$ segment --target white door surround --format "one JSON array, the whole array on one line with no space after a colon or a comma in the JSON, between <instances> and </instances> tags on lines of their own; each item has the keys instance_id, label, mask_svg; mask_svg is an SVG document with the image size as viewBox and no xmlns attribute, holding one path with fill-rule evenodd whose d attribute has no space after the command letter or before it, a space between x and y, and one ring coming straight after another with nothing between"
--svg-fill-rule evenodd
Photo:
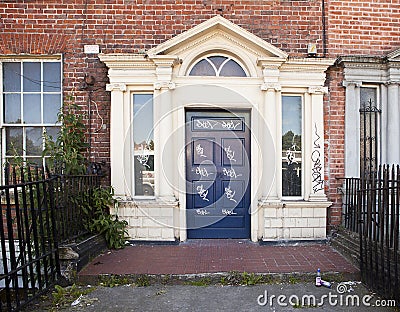
<instances>
[{"instance_id":1,"label":"white door surround","mask_svg":"<svg viewBox=\"0 0 400 312\"><path fill-rule=\"evenodd\" d=\"M330 205L324 193L324 135L323 98L328 89L324 87L327 68L335 62L331 59L319 58L289 58L288 54L219 15L141 54L100 54L100 60L107 64L110 82L106 89L111 92L111 182L120 203L118 214L127 220L129 225L128 231L132 240L186 240L185 173L185 108L204 108L245 109L251 111L251 236L252 240L277 240L324 239L326 235L326 208ZM141 92L152 93L154 101L154 149L155 197L136 199L133 189L133 149L131 124L135 122L132 113L132 94ZM282 197L281 104L282 94L302 96L303 132L303 190L301 199L287 199ZM198 60L206 55L228 55L244 68L248 77L224 77L188 76L189 71Z\"/></svg>"}]
</instances>

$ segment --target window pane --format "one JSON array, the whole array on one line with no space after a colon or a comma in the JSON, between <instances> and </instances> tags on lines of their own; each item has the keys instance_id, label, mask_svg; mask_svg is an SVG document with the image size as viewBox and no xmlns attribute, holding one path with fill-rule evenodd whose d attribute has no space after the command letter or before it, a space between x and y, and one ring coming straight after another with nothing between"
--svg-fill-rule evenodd
<instances>
[{"instance_id":1,"label":"window pane","mask_svg":"<svg viewBox=\"0 0 400 312\"><path fill-rule=\"evenodd\" d=\"M46 92L60 92L61 90L61 64L57 62L47 62L43 63L43 90Z\"/></svg>"},{"instance_id":2,"label":"window pane","mask_svg":"<svg viewBox=\"0 0 400 312\"><path fill-rule=\"evenodd\" d=\"M26 159L26 163L30 165L37 166L41 167L43 164L43 158L39 157L27 157Z\"/></svg>"},{"instance_id":3,"label":"window pane","mask_svg":"<svg viewBox=\"0 0 400 312\"><path fill-rule=\"evenodd\" d=\"M377 166L379 159L380 129L379 130L380 111L377 106L377 89L372 87L362 87L360 90L360 152L360 164L361 174L369 174L377 170Z\"/></svg>"},{"instance_id":4,"label":"window pane","mask_svg":"<svg viewBox=\"0 0 400 312\"><path fill-rule=\"evenodd\" d=\"M46 132L49 138L50 139L55 142L57 138L58 134L60 130L60 127L46 127Z\"/></svg>"},{"instance_id":5,"label":"window pane","mask_svg":"<svg viewBox=\"0 0 400 312\"><path fill-rule=\"evenodd\" d=\"M23 91L26 92L40 92L41 90L41 63L37 62L27 62L23 63Z\"/></svg>"},{"instance_id":6,"label":"window pane","mask_svg":"<svg viewBox=\"0 0 400 312\"><path fill-rule=\"evenodd\" d=\"M153 98L152 94L135 94L133 96L134 106L133 104L134 112L134 119L133 123L134 139L135 145L140 144L147 143L153 140Z\"/></svg>"},{"instance_id":7,"label":"window pane","mask_svg":"<svg viewBox=\"0 0 400 312\"><path fill-rule=\"evenodd\" d=\"M246 74L242 67L236 62L233 60L229 60L228 62L224 64L220 72L219 76L230 77L246 77Z\"/></svg>"},{"instance_id":8,"label":"window pane","mask_svg":"<svg viewBox=\"0 0 400 312\"><path fill-rule=\"evenodd\" d=\"M41 98L40 94L24 94L23 99L23 119L24 123L30 124L33 123L41 123Z\"/></svg>"},{"instance_id":9,"label":"window pane","mask_svg":"<svg viewBox=\"0 0 400 312\"><path fill-rule=\"evenodd\" d=\"M301 139L302 133L302 100L300 96L283 96L282 99L282 196L301 196L302 172L301 173L302 155Z\"/></svg>"},{"instance_id":10,"label":"window pane","mask_svg":"<svg viewBox=\"0 0 400 312\"><path fill-rule=\"evenodd\" d=\"M55 124L57 121L57 114L59 113L61 106L61 95L59 94L44 94L43 97L43 121L44 123L48 123Z\"/></svg>"},{"instance_id":11,"label":"window pane","mask_svg":"<svg viewBox=\"0 0 400 312\"><path fill-rule=\"evenodd\" d=\"M18 62L16 63L7 62L3 64L3 91L6 92L20 92L21 90L21 63Z\"/></svg>"},{"instance_id":12,"label":"window pane","mask_svg":"<svg viewBox=\"0 0 400 312\"><path fill-rule=\"evenodd\" d=\"M4 119L5 123L21 123L21 95L19 94L5 94L4 97Z\"/></svg>"},{"instance_id":13,"label":"window pane","mask_svg":"<svg viewBox=\"0 0 400 312\"><path fill-rule=\"evenodd\" d=\"M42 128L40 127L27 127L26 130L26 155L29 156L41 156L43 147Z\"/></svg>"},{"instance_id":14,"label":"window pane","mask_svg":"<svg viewBox=\"0 0 400 312\"><path fill-rule=\"evenodd\" d=\"M133 128L134 150L134 167L135 195L141 195L150 196L154 195L154 157L153 122L153 94L135 94L133 97L133 109L134 113Z\"/></svg>"},{"instance_id":15,"label":"window pane","mask_svg":"<svg viewBox=\"0 0 400 312\"><path fill-rule=\"evenodd\" d=\"M189 75L192 76L216 76L216 74L215 70L209 62L205 59L199 61L192 69Z\"/></svg>"},{"instance_id":16,"label":"window pane","mask_svg":"<svg viewBox=\"0 0 400 312\"><path fill-rule=\"evenodd\" d=\"M361 107L376 107L376 106L377 100L376 102L377 94L377 89L375 88L362 87L361 89L360 87L360 95Z\"/></svg>"},{"instance_id":17,"label":"window pane","mask_svg":"<svg viewBox=\"0 0 400 312\"><path fill-rule=\"evenodd\" d=\"M9 156L15 156L20 155L20 157L23 153L23 137L22 128L20 127L8 127L10 128L6 128L6 155Z\"/></svg>"}]
</instances>

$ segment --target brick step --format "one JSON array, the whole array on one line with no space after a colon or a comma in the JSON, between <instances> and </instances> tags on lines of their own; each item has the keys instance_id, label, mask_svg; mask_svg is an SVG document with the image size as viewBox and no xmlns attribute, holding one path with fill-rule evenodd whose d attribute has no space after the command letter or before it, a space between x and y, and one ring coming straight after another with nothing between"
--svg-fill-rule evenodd
<instances>
[{"instance_id":1,"label":"brick step","mask_svg":"<svg viewBox=\"0 0 400 312\"><path fill-rule=\"evenodd\" d=\"M331 245L340 252L344 254L352 263L358 266L359 264L359 257L360 259L359 252L359 242L358 237L354 236L356 235L349 234L345 232L338 232L331 240Z\"/></svg>"}]
</instances>

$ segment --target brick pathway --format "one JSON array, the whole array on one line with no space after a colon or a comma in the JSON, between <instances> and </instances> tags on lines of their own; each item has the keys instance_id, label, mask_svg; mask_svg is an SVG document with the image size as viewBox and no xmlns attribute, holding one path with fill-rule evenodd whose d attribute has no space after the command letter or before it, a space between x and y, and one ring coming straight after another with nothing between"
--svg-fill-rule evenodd
<instances>
[{"instance_id":1,"label":"brick pathway","mask_svg":"<svg viewBox=\"0 0 400 312\"><path fill-rule=\"evenodd\" d=\"M97 257L78 274L82 276L90 276L102 274L191 274L225 272L235 271L253 273L288 273L292 272L301 273L307 273L316 272L318 267L324 272L355 273L359 270L330 246L323 244L309 244L294 246L281 246L261 245L247 241L239 240L195 240L175 245L139 245L129 246L124 249L111 251Z\"/></svg>"}]
</instances>

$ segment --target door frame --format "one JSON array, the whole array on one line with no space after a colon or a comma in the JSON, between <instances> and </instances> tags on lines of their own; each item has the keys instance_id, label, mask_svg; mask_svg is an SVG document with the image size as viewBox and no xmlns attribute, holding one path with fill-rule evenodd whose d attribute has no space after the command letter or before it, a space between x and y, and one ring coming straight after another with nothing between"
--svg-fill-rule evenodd
<instances>
[{"instance_id":1,"label":"door frame","mask_svg":"<svg viewBox=\"0 0 400 312\"><path fill-rule=\"evenodd\" d=\"M176 121L178 126L185 128L186 110L210 110L215 109L248 111L250 118L250 157L250 161L253 167L262 165L262 160L260 143L263 137L260 137L259 124L262 123L260 115L256 113L259 109L258 105L252 106L247 103L240 104L234 103L231 105L219 105L203 103L193 103L179 106L176 111ZM179 224L176 234L179 236L180 241L187 241L187 226L186 203L186 159L185 155L186 137L186 130L179 132L178 139L182 150L178 154L178 189L176 196L179 201L179 214L175 215L176 224ZM260 186L261 178L260 170L251 170L250 187L251 187L250 200L250 240L256 243L260 237L259 229L263 227L261 223L264 219L259 215L262 211L259 207L258 199L260 198L261 194Z\"/></svg>"}]
</instances>

